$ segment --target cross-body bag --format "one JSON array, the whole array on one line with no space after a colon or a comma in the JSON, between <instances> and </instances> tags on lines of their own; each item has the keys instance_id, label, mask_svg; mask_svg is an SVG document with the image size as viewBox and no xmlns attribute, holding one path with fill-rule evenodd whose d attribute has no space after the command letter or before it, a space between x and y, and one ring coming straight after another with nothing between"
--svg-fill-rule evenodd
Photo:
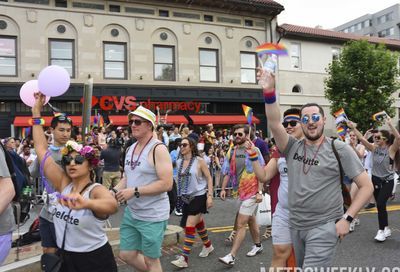
<instances>
[{"instance_id":1,"label":"cross-body bag","mask_svg":"<svg viewBox=\"0 0 400 272\"><path fill-rule=\"evenodd\" d=\"M65 246L66 234L68 224L68 220L66 220L61 249L58 252L54 253L44 253L41 257L41 265L42 271L49 272L59 272L61 269L62 265L64 261L64 250ZM81 194L93 183L89 182L81 191L80 194ZM70 209L68 213L67 218L69 218L72 210Z\"/></svg>"},{"instance_id":2,"label":"cross-body bag","mask_svg":"<svg viewBox=\"0 0 400 272\"><path fill-rule=\"evenodd\" d=\"M344 183L344 172L340 158L335 146L334 141L335 143L335 139L331 141L332 149L337 160L339 165L340 174L340 178L342 193L343 200L344 212L348 211L347 210L350 206L352 202L351 198L350 193L347 187Z\"/></svg>"}]
</instances>

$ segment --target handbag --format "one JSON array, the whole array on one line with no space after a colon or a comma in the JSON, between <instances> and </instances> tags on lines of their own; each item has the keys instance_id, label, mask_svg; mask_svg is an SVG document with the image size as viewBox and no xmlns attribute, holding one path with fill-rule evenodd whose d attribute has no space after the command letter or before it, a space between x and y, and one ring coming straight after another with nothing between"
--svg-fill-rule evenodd
<instances>
[{"instance_id":1,"label":"handbag","mask_svg":"<svg viewBox=\"0 0 400 272\"><path fill-rule=\"evenodd\" d=\"M191 204L190 203L195 197L189 194L183 194L185 195L181 195L181 201L187 205Z\"/></svg>"},{"instance_id":2,"label":"handbag","mask_svg":"<svg viewBox=\"0 0 400 272\"><path fill-rule=\"evenodd\" d=\"M271 212L270 195L265 193L263 196L263 198L262 202L258 204L258 208L256 214L256 220L258 225L265 226L270 226L271 224Z\"/></svg>"},{"instance_id":3,"label":"handbag","mask_svg":"<svg viewBox=\"0 0 400 272\"><path fill-rule=\"evenodd\" d=\"M41 261L41 267L42 271L49 272L57 272L61 270L61 267L63 262L62 253L44 253L41 257L40 263Z\"/></svg>"}]
</instances>

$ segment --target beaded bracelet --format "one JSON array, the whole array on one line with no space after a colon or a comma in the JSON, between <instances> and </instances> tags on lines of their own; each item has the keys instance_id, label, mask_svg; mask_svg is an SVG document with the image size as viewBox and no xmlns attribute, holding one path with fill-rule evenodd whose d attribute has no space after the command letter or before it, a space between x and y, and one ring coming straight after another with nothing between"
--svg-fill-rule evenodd
<instances>
[{"instance_id":1,"label":"beaded bracelet","mask_svg":"<svg viewBox=\"0 0 400 272\"><path fill-rule=\"evenodd\" d=\"M257 161L258 159L258 155L256 152L252 154L249 154L249 157L250 161Z\"/></svg>"},{"instance_id":2,"label":"beaded bracelet","mask_svg":"<svg viewBox=\"0 0 400 272\"><path fill-rule=\"evenodd\" d=\"M274 88L273 91L274 92L265 92L265 89L263 93L264 97L264 100L266 104L272 104L276 102L276 93Z\"/></svg>"},{"instance_id":3,"label":"beaded bracelet","mask_svg":"<svg viewBox=\"0 0 400 272\"><path fill-rule=\"evenodd\" d=\"M32 125L45 125L45 120L43 118L39 117L35 118L33 118L29 120L29 124Z\"/></svg>"}]
</instances>

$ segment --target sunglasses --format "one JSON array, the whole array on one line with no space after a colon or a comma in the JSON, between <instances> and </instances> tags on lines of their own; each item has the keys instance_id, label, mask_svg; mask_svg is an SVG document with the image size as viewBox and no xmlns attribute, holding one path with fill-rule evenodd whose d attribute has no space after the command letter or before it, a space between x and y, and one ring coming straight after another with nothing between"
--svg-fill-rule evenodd
<instances>
[{"instance_id":1,"label":"sunglasses","mask_svg":"<svg viewBox=\"0 0 400 272\"><path fill-rule=\"evenodd\" d=\"M139 119L131 119L130 121L129 119L129 124L131 127L134 123L135 126L139 126L143 123L147 121L143 121Z\"/></svg>"},{"instance_id":2,"label":"sunglasses","mask_svg":"<svg viewBox=\"0 0 400 272\"><path fill-rule=\"evenodd\" d=\"M321 117L321 114L317 113L315 113L311 115L311 117L308 115L303 115L301 119L301 122L305 125L309 123L311 118L311 121L315 123L319 121L320 121Z\"/></svg>"},{"instance_id":3,"label":"sunglasses","mask_svg":"<svg viewBox=\"0 0 400 272\"><path fill-rule=\"evenodd\" d=\"M238 137L236 136L243 137L244 135L244 133L239 132L235 133L237 132L233 133L234 137Z\"/></svg>"},{"instance_id":4,"label":"sunglasses","mask_svg":"<svg viewBox=\"0 0 400 272\"><path fill-rule=\"evenodd\" d=\"M296 126L298 122L293 120L291 121L286 121L281 124L285 127L283 128L287 128L290 124L291 127L295 127Z\"/></svg>"},{"instance_id":5,"label":"sunglasses","mask_svg":"<svg viewBox=\"0 0 400 272\"><path fill-rule=\"evenodd\" d=\"M84 160L85 162L85 157L81 155L77 155L74 157L73 157L69 155L70 156L63 156L62 160L64 165L70 165L73 160L75 163L75 164L79 165L83 164Z\"/></svg>"},{"instance_id":6,"label":"sunglasses","mask_svg":"<svg viewBox=\"0 0 400 272\"><path fill-rule=\"evenodd\" d=\"M190 145L187 143L182 143L184 144L180 144L179 146L185 148Z\"/></svg>"},{"instance_id":7,"label":"sunglasses","mask_svg":"<svg viewBox=\"0 0 400 272\"><path fill-rule=\"evenodd\" d=\"M72 122L71 118L68 117L64 115L61 115L56 117L58 121L66 121L70 123L72 123Z\"/></svg>"},{"instance_id":8,"label":"sunglasses","mask_svg":"<svg viewBox=\"0 0 400 272\"><path fill-rule=\"evenodd\" d=\"M382 140L380 139L385 140L386 140L386 137L381 136L383 137L379 136L374 136L374 139L378 140Z\"/></svg>"}]
</instances>

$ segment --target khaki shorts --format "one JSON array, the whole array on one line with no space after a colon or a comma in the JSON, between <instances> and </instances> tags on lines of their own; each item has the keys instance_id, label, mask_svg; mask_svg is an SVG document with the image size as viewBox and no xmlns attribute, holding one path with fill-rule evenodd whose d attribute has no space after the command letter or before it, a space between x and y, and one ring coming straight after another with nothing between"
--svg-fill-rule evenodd
<instances>
[{"instance_id":1,"label":"khaki shorts","mask_svg":"<svg viewBox=\"0 0 400 272\"><path fill-rule=\"evenodd\" d=\"M258 207L258 203L256 203L256 196L254 196L250 198L243 201L242 201L238 199L239 213L243 215L251 216L255 216Z\"/></svg>"}]
</instances>

